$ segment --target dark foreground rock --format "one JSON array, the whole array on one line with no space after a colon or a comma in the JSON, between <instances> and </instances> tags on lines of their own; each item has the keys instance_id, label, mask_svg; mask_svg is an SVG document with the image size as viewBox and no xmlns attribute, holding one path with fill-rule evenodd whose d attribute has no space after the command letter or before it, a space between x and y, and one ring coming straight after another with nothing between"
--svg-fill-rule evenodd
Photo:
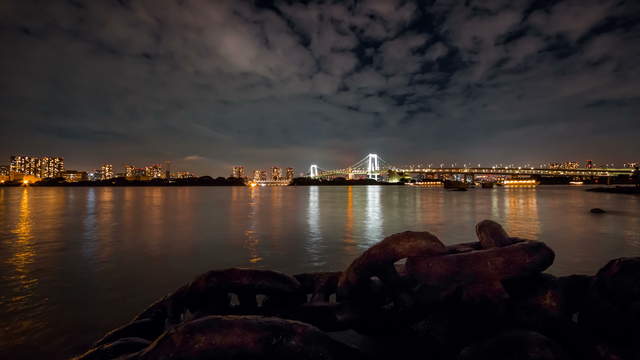
<instances>
[{"instance_id":1,"label":"dark foreground rock","mask_svg":"<svg viewBox=\"0 0 640 360\"><path fill-rule=\"evenodd\" d=\"M494 360L563 360L567 359L561 347L552 340L538 333L523 330L504 333L479 344L473 345L463 350L460 355L459 360L485 360L489 359Z\"/></svg>"},{"instance_id":2,"label":"dark foreground rock","mask_svg":"<svg viewBox=\"0 0 640 360\"><path fill-rule=\"evenodd\" d=\"M545 359L589 360L640 359L640 258L613 259L594 276L580 275L557 277L543 273L553 262L555 253L542 242L511 237L498 223L486 219L476 226L477 241L446 246L434 235L427 232L405 232L389 236L363 253L344 271L289 275L269 270L232 269L209 271L157 301L127 324L108 333L77 359L353 359L357 358L378 359L413 357L435 360L458 359ZM346 346L345 342L361 346Z\"/></svg>"}]
</instances>

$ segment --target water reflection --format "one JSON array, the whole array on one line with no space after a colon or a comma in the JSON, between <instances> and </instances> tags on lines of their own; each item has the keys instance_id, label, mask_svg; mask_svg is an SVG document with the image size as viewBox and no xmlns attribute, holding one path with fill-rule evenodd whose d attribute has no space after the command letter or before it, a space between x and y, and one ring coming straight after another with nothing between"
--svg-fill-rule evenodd
<instances>
[{"instance_id":1,"label":"water reflection","mask_svg":"<svg viewBox=\"0 0 640 360\"><path fill-rule=\"evenodd\" d=\"M364 222L365 226L365 235L366 247L367 247L383 239L383 218L381 202L381 186L366 186L366 207L365 211L366 217Z\"/></svg>"},{"instance_id":2,"label":"water reflection","mask_svg":"<svg viewBox=\"0 0 640 360\"><path fill-rule=\"evenodd\" d=\"M305 250L314 266L319 266L325 264L322 260L322 237L320 225L320 216L319 189L318 185L309 187L308 195L307 218L309 233L308 239L306 241Z\"/></svg>"},{"instance_id":3,"label":"water reflection","mask_svg":"<svg viewBox=\"0 0 640 360\"><path fill-rule=\"evenodd\" d=\"M355 240L353 234L354 219L353 208L353 186L347 186L346 207L345 223L344 232L344 242L349 245L349 248L355 244Z\"/></svg>"},{"instance_id":4,"label":"water reflection","mask_svg":"<svg viewBox=\"0 0 640 360\"><path fill-rule=\"evenodd\" d=\"M97 244L96 233L96 192L95 188L92 187L87 190L86 198L85 213L82 221L83 225L83 233L84 233L82 246L84 254L86 258L92 258Z\"/></svg>"},{"instance_id":5,"label":"water reflection","mask_svg":"<svg viewBox=\"0 0 640 360\"><path fill-rule=\"evenodd\" d=\"M503 201L504 211L504 225L506 230L515 236L531 239L538 239L540 235L540 223L538 215L537 195L535 188L505 188ZM493 193L495 198L497 193Z\"/></svg>"},{"instance_id":6,"label":"water reflection","mask_svg":"<svg viewBox=\"0 0 640 360\"><path fill-rule=\"evenodd\" d=\"M15 321L2 325L1 331L11 334L12 338L0 339L0 344L10 340L16 343L23 343L29 332L46 327L46 323L28 313L32 309L43 304L41 299L39 302L36 298L36 291L39 285L39 280L31 268L36 259L36 251L32 229L33 227L29 188L22 188L18 208L19 214L15 226L11 231L13 235L13 240L7 244L12 255L5 262L13 269L2 275L2 283L7 283L10 289L0 289L0 307L6 308L9 313L21 314Z\"/></svg>"},{"instance_id":7,"label":"water reflection","mask_svg":"<svg viewBox=\"0 0 640 360\"><path fill-rule=\"evenodd\" d=\"M249 226L244 233L245 237L244 248L248 250L248 261L253 264L259 263L262 259L258 251L258 246L260 242L259 234L257 230L258 226L258 215L257 213L259 208L260 190L254 187L250 187L248 210L247 215L248 213Z\"/></svg>"},{"instance_id":8,"label":"water reflection","mask_svg":"<svg viewBox=\"0 0 640 360\"><path fill-rule=\"evenodd\" d=\"M32 221L29 197L29 188L23 188L19 208L19 216L16 226L12 231L15 236L15 241L13 245L13 255L7 262L14 267L15 271L14 275L9 278L12 281L17 283L21 294L18 295L11 299L13 306L19 307L25 303L32 294L33 289L37 285L38 280L32 277L28 266L33 263L36 255L35 248L33 243L32 226Z\"/></svg>"}]
</instances>

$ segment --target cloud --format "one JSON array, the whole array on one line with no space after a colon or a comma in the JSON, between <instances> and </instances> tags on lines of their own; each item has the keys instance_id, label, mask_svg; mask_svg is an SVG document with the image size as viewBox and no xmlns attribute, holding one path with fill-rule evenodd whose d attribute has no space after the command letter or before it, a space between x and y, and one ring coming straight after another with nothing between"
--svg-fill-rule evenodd
<instances>
[{"instance_id":1,"label":"cloud","mask_svg":"<svg viewBox=\"0 0 640 360\"><path fill-rule=\"evenodd\" d=\"M438 162L449 159L459 162L516 161L532 155L513 134L525 137L536 149L534 162L587 156L603 162L635 160L640 146L629 140L640 128L633 120L640 109L640 42L640 5L635 2L565 0L553 2L510 1L418 2L411 1L273 2L261 7L251 2L223 0L210 2L166 0L130 2L40 2L27 0L0 4L0 40L4 45L0 63L0 119L0 157L22 152L63 154L70 167L91 168L102 161L152 163L166 160L187 162L198 173L227 174L229 164L242 163L249 169L280 165L306 169L311 161L324 161L321 167L344 166L372 150L393 162ZM594 148L589 141L597 134L621 140ZM574 136L578 128L585 136ZM565 145L556 140L564 136Z\"/></svg>"}]
</instances>

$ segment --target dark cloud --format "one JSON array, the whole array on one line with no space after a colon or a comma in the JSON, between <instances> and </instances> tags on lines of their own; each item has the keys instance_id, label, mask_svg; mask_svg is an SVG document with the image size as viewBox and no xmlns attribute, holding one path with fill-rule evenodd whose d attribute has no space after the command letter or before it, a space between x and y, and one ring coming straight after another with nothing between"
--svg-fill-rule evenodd
<instances>
[{"instance_id":1,"label":"dark cloud","mask_svg":"<svg viewBox=\"0 0 640 360\"><path fill-rule=\"evenodd\" d=\"M533 162L590 158L602 162L637 160L640 100L640 5L634 1L439 1L423 2L380 0L336 2L240 1L67 1L47 2L26 0L0 3L0 40L4 47L0 59L0 157L16 153L57 154L64 156L69 167L90 168L104 162L145 164L168 160L201 173L226 174L230 165L239 162L252 169L276 164L306 168L312 161L328 168L347 165L374 151L393 163L486 162Z\"/></svg>"}]
</instances>

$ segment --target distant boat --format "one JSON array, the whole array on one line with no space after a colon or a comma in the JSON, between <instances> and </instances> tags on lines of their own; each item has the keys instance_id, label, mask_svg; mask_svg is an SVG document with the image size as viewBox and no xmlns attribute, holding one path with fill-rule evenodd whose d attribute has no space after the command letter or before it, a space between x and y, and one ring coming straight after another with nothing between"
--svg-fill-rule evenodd
<instances>
[{"instance_id":1,"label":"distant boat","mask_svg":"<svg viewBox=\"0 0 640 360\"><path fill-rule=\"evenodd\" d=\"M504 180L498 183L498 185L505 186L526 186L526 187L539 185L539 181L532 179L512 179L508 180Z\"/></svg>"}]
</instances>

